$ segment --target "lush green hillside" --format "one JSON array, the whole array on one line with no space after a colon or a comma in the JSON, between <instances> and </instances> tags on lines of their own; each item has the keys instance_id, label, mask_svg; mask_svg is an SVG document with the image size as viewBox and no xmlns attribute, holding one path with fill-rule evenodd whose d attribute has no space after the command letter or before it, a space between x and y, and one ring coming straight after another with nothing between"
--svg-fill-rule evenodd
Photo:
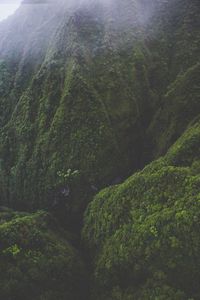
<instances>
[{"instance_id":1,"label":"lush green hillside","mask_svg":"<svg viewBox=\"0 0 200 300\"><path fill-rule=\"evenodd\" d=\"M91 299L112 300L199 299L199 220L200 124L199 120L200 108L200 8L198 0L116 0L106 1L102 0L80 1L47 0L39 5L37 0L25 0L15 15L0 24L0 205L25 213L16 213L4 208L0 215L0 257L2 268L0 275L0 298L7 300L37 300L87 299L91 286ZM80 233L83 227L83 245L80 245ZM91 272L88 280L85 264ZM35 212L41 209L49 212Z\"/></svg>"},{"instance_id":2,"label":"lush green hillside","mask_svg":"<svg viewBox=\"0 0 200 300\"><path fill-rule=\"evenodd\" d=\"M60 229L58 223L54 220L46 213L40 212L30 215L23 213L15 213L9 210L1 209L0 218L0 262L1 266L0 275L0 298L17 300L26 299L40 300L45 299L54 300L61 299L86 299L87 295L87 273L83 262L78 252L74 248L68 240L73 240L69 234Z\"/></svg>"},{"instance_id":3,"label":"lush green hillside","mask_svg":"<svg viewBox=\"0 0 200 300\"><path fill-rule=\"evenodd\" d=\"M84 178L83 189L87 186L87 196L92 185L98 188L121 180L136 169L143 167L146 162L166 150L185 128L190 120L198 113L198 95L194 90L196 102L191 114L183 124L179 124L182 120L165 121L172 110L177 115L171 102L175 101L179 111L179 102L183 102L181 96L186 97L185 92L178 86L182 77L187 76L187 83L192 91L197 88L194 81L190 87L191 76L197 78L198 68L192 76L194 64L198 61L197 54L200 33L196 31L198 2L194 1L189 4L183 0L173 4L162 2L156 5L153 1L148 4L127 1L122 5L118 1L112 6L103 8L96 4L80 7L78 10L63 8L62 4L56 6L52 5L23 5L14 19L9 20L3 36L4 44L0 45L2 59L1 66L2 81L1 88L1 150L2 188L1 203L27 209L53 205L49 199L54 197L52 190L60 183L57 173L61 171L65 173L69 169L80 171ZM187 36L189 48L181 47ZM25 24L28 29L21 36L21 31ZM144 7L149 13L143 16ZM7 30L14 27L14 31ZM51 39L46 38L51 34ZM183 58L187 55L187 61ZM50 12L46 11L47 6Z\"/></svg>"},{"instance_id":4,"label":"lush green hillside","mask_svg":"<svg viewBox=\"0 0 200 300\"><path fill-rule=\"evenodd\" d=\"M168 152L166 156L150 164L142 171L135 174L122 184L110 187L100 192L91 203L86 211L83 238L90 251L90 255L94 258L93 262L94 274L94 299L199 299L200 295L199 280L199 254L200 241L199 237L200 199L200 123L198 119Z\"/></svg>"}]
</instances>

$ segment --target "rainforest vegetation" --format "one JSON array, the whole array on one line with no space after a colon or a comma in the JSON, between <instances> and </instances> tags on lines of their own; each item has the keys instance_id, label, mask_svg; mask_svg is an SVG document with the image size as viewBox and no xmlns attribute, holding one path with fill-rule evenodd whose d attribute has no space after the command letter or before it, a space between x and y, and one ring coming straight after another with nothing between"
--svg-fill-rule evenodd
<instances>
[{"instance_id":1,"label":"rainforest vegetation","mask_svg":"<svg viewBox=\"0 0 200 300\"><path fill-rule=\"evenodd\" d=\"M7 300L200 300L200 295L200 68L200 0L85 0L81 1L53 0L24 0L16 13L0 23L0 299Z\"/></svg>"}]
</instances>

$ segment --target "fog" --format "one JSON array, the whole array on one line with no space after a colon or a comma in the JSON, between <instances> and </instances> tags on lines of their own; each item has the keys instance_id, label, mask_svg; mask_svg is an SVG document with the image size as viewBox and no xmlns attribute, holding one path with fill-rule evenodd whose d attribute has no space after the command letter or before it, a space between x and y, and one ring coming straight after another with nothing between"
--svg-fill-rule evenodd
<instances>
[{"instance_id":1,"label":"fog","mask_svg":"<svg viewBox=\"0 0 200 300\"><path fill-rule=\"evenodd\" d=\"M151 3L159 3L155 0L21 0L0 0L0 20L11 14L17 9L15 15L0 23L0 58L9 57L17 57L21 56L26 57L31 56L33 61L37 57L42 57L47 51L47 49L60 48L68 48L68 40L70 40L70 33L67 29L73 21L77 29L71 28L70 31L77 30L83 26L87 32L86 41L89 33L96 32L86 26L96 26L96 30L102 29L98 36L90 36L90 48L97 49L99 47L99 38L103 44L111 48L124 47L133 44L138 34L148 22L153 13L154 9ZM81 43L84 43L83 39L77 42L81 47ZM19 9L17 8L21 1L21 5ZM89 20L93 20L91 24Z\"/></svg>"},{"instance_id":2,"label":"fog","mask_svg":"<svg viewBox=\"0 0 200 300\"><path fill-rule=\"evenodd\" d=\"M13 14L17 9L20 6L21 0L0 0L0 21L4 20L5 19L9 16Z\"/></svg>"},{"instance_id":3,"label":"fog","mask_svg":"<svg viewBox=\"0 0 200 300\"><path fill-rule=\"evenodd\" d=\"M119 19L121 18L120 22L122 23L128 20L128 19L134 23L139 16L140 21L146 21L152 12L152 4L151 6L152 1L140 0L141 1L126 0L120 1L122 0L0 0L0 21L6 18L14 13L22 2L22 6L36 6L41 7L45 5L46 7L53 5L58 8L61 4L66 10L77 10L84 7L88 9L95 14L95 9L100 8L98 7L104 8L105 15L111 15ZM140 17L137 13L136 17L136 12L140 11Z\"/></svg>"}]
</instances>

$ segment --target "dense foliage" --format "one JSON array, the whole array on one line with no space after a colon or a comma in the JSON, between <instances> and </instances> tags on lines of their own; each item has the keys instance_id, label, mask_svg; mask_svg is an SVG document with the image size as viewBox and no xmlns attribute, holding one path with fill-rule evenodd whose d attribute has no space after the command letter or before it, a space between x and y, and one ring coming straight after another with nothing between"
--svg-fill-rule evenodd
<instances>
[{"instance_id":1,"label":"dense foliage","mask_svg":"<svg viewBox=\"0 0 200 300\"><path fill-rule=\"evenodd\" d=\"M85 299L100 300L200 300L200 261L199 257L200 243L199 235L200 223L200 71L200 9L199 0L139 0L81 1L45 0L41 5L38 0L25 0L16 14L0 24L0 299L11 300L81 300ZM80 243L81 230L83 244ZM90 273L87 277L86 266Z\"/></svg>"},{"instance_id":2,"label":"dense foliage","mask_svg":"<svg viewBox=\"0 0 200 300\"><path fill-rule=\"evenodd\" d=\"M97 285L96 289L97 293L95 299L98 299L98 294L103 294L99 299L105 299L106 291L108 291L108 299L123 299L127 293L127 299L199 299L200 295L199 280L200 275L199 268L200 264L199 255L200 241L199 236L200 222L200 159L200 121L189 128L186 132L170 150L165 157L148 165L144 170L132 176L121 185L110 187L100 192L91 203L86 214L83 235L94 259L94 279ZM115 294L119 296L110 296Z\"/></svg>"},{"instance_id":3,"label":"dense foliage","mask_svg":"<svg viewBox=\"0 0 200 300\"><path fill-rule=\"evenodd\" d=\"M0 214L0 298L10 300L27 300L31 299L36 300L58 300L71 299L75 300L81 297L86 297L85 293L87 284L86 281L87 276L84 265L78 253L71 244L66 240L71 238L68 233L59 232L58 224L46 213L40 212L30 215L23 213L16 213L4 209Z\"/></svg>"},{"instance_id":4,"label":"dense foliage","mask_svg":"<svg viewBox=\"0 0 200 300\"><path fill-rule=\"evenodd\" d=\"M80 185L80 211L93 193L92 185L99 189L116 181L121 181L135 170L144 166L147 161L163 153L185 129L188 123L198 112L199 106L197 84L199 68L196 64L199 56L199 45L198 16L199 8L198 1L177 0L173 1L127 1L122 4L120 0L103 9L99 4L80 7L74 11L57 4L43 6L23 4L15 17L2 24L0 36L4 43L0 45L0 56L2 60L0 67L1 93L1 129L0 133L1 183L1 203L20 209L32 209L52 206L51 188L59 181L57 173L70 169L80 171L84 180ZM187 117L182 116L186 101L192 113L186 108ZM25 22L27 30L22 30Z\"/></svg>"}]
</instances>

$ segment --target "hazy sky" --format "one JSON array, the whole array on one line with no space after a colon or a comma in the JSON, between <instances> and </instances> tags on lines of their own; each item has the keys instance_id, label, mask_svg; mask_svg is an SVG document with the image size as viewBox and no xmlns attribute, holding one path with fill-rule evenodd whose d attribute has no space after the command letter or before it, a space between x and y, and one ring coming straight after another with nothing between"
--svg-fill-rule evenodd
<instances>
[{"instance_id":1,"label":"hazy sky","mask_svg":"<svg viewBox=\"0 0 200 300\"><path fill-rule=\"evenodd\" d=\"M15 11L19 6L22 0L0 0L0 21L6 18L10 15L14 13Z\"/></svg>"}]
</instances>

